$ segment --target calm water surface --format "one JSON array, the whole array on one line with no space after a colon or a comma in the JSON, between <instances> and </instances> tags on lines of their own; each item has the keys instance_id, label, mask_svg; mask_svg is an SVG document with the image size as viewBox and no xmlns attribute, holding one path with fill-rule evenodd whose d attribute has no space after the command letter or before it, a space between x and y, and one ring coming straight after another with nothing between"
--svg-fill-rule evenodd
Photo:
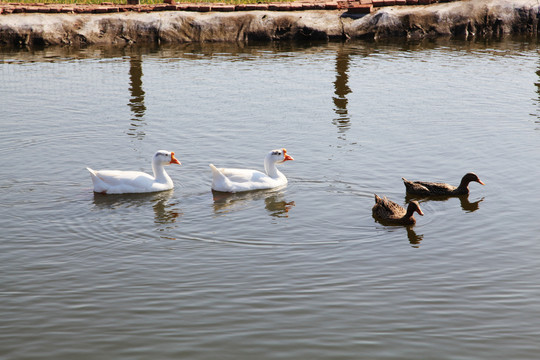
<instances>
[{"instance_id":1,"label":"calm water surface","mask_svg":"<svg viewBox=\"0 0 540 360\"><path fill-rule=\"evenodd\" d=\"M0 229L0 358L5 359L522 359L536 359L540 350L540 220L538 215L540 162L540 65L537 41L509 40L490 43L438 42L417 45L353 43L344 44L251 46L215 45L152 48L0 51ZM371 217L374 192L403 204L407 203L401 177L457 183L467 171L475 171L487 185L471 184L469 197L420 202L425 214L414 227L386 227ZM167 168L177 187L159 194L112 196L94 195L87 167L151 171L150 160L157 149L174 150L182 165ZM285 189L227 196L212 194L209 162L218 166L260 168L267 151L284 146L295 159L280 166L290 181Z\"/></svg>"}]
</instances>

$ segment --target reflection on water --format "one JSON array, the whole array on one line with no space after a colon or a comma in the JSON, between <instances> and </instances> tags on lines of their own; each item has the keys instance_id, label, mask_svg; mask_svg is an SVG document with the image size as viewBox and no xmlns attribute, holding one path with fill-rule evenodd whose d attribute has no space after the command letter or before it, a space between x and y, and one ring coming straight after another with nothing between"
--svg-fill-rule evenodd
<instances>
[{"instance_id":1,"label":"reflection on water","mask_svg":"<svg viewBox=\"0 0 540 360\"><path fill-rule=\"evenodd\" d=\"M484 197L476 201L472 202L469 201L469 195L464 195L452 197L447 196L425 197L418 196L407 194L404 201L409 202L413 200L420 200L421 202L426 201L448 201L449 199L456 198L460 199L460 204L462 209L467 212L473 212L479 209L479 205L484 199Z\"/></svg>"},{"instance_id":2,"label":"reflection on water","mask_svg":"<svg viewBox=\"0 0 540 360\"><path fill-rule=\"evenodd\" d=\"M145 95L142 84L142 78L143 74L142 69L142 60L140 55L132 55L129 60L130 68L129 72L130 86L130 91L131 97L128 105L133 113L128 134L128 135L132 136L138 140L143 140L145 133L142 129L143 125L145 125L144 118L146 110L146 107L144 103Z\"/></svg>"},{"instance_id":3,"label":"reflection on water","mask_svg":"<svg viewBox=\"0 0 540 360\"><path fill-rule=\"evenodd\" d=\"M538 125L540 125L540 80L533 84L536 86L536 92L538 95L538 102L536 105L536 118L535 123ZM536 69L536 74L540 79L540 64L537 71ZM540 130L540 127L537 127L536 130Z\"/></svg>"},{"instance_id":4,"label":"reflection on water","mask_svg":"<svg viewBox=\"0 0 540 360\"><path fill-rule=\"evenodd\" d=\"M334 106L335 104L334 110L337 116L337 117L333 119L333 124L337 126L339 133L344 134L350 127L350 118L347 107L348 103L347 95L351 93L352 91L348 85L348 75L350 60L350 55L348 49L347 51L342 43L337 52L336 61L336 79L334 83L335 96L333 98ZM343 139L343 134L339 137Z\"/></svg>"},{"instance_id":5,"label":"reflection on water","mask_svg":"<svg viewBox=\"0 0 540 360\"><path fill-rule=\"evenodd\" d=\"M220 353L239 359L286 354L295 359L371 358L412 358L421 350L425 358L475 358L479 352L494 360L537 358L539 325L531 316L538 308L538 223L533 217L538 201L535 165L539 162L537 126L540 92L537 44L525 51L516 43L483 45L470 42L430 42L413 47L348 42L300 49L207 44L141 49L130 47L118 52L87 48L80 52L48 48L37 55L22 51L3 55L15 63L0 63L2 133L0 139L2 158L0 225L0 268L3 278L0 295L0 317L6 334L0 341L0 347L9 359L46 357L60 360L88 357L84 349L91 349L96 358L206 359ZM112 158L111 166L122 165L126 147L136 145L142 152L155 151L157 141L174 147L190 159L178 180L183 188L157 194L113 195L92 194L83 165ZM400 177L412 170L421 174L436 172L443 179L462 168L474 168L485 174L493 185L475 188L471 195L452 200L422 199L427 214L414 226L381 226L370 217L373 191L385 191L402 200L405 196ZM303 154L288 176L292 182L286 189L237 194L211 193L206 171L209 161L283 141ZM335 146L370 139L344 151ZM167 90L167 97L155 95L153 89ZM99 138L92 148L80 145ZM65 115L71 107L84 110ZM415 148L414 156L400 149ZM171 97L183 102L171 104Z\"/></svg>"},{"instance_id":6,"label":"reflection on water","mask_svg":"<svg viewBox=\"0 0 540 360\"><path fill-rule=\"evenodd\" d=\"M295 201L285 201L283 192L273 189L268 190L262 190L239 193L230 193L220 192L212 190L214 205L214 211L216 214L220 214L232 211L235 209L242 209L246 207L249 202L262 200L264 198L265 208L272 217L288 217L288 213L291 208L295 206Z\"/></svg>"},{"instance_id":7,"label":"reflection on water","mask_svg":"<svg viewBox=\"0 0 540 360\"><path fill-rule=\"evenodd\" d=\"M412 247L418 248L419 247L424 235L419 235L414 231L413 226L408 226L406 227L408 240Z\"/></svg>"},{"instance_id":8,"label":"reflection on water","mask_svg":"<svg viewBox=\"0 0 540 360\"><path fill-rule=\"evenodd\" d=\"M93 202L96 207L102 209L108 209L115 210L120 208L145 207L151 205L154 211L154 222L157 224L173 224L182 213L176 202L170 202L174 190L165 191L156 193L130 194L121 194L117 195L109 194L94 193L94 198Z\"/></svg>"}]
</instances>

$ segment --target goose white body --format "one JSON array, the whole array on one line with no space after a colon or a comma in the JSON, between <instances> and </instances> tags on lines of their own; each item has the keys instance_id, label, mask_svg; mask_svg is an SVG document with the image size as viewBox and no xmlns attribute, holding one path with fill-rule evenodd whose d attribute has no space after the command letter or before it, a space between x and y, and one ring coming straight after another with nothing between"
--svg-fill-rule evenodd
<instances>
[{"instance_id":1,"label":"goose white body","mask_svg":"<svg viewBox=\"0 0 540 360\"><path fill-rule=\"evenodd\" d=\"M280 149L271 151L266 155L264 163L265 167L265 173L257 170L230 168L218 168L211 164L210 165L212 172L212 189L216 191L235 193L240 192L256 190L269 189L283 186L287 184L287 178L277 169L276 165L289 160L295 160L288 155L285 149Z\"/></svg>"},{"instance_id":2,"label":"goose white body","mask_svg":"<svg viewBox=\"0 0 540 360\"><path fill-rule=\"evenodd\" d=\"M174 152L160 150L153 157L152 165L154 176L148 174L143 172L136 171L102 170L97 171L89 168L86 169L90 172L94 188L94 192L108 194L142 193L155 192L169 190L174 188L174 183L163 167L172 164L181 164L174 156Z\"/></svg>"}]
</instances>

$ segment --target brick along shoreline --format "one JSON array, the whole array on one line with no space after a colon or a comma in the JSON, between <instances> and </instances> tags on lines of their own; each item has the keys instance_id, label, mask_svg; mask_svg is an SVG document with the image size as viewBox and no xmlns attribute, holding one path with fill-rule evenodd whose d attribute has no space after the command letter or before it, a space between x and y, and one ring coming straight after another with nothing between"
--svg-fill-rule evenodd
<instances>
[{"instance_id":1,"label":"brick along shoreline","mask_svg":"<svg viewBox=\"0 0 540 360\"><path fill-rule=\"evenodd\" d=\"M0 14L37 13L99 14L107 13L132 12L175 11L214 12L255 11L295 11L318 10L344 10L351 13L364 14L370 13L375 9L390 6L409 6L428 5L438 3L444 3L461 0L339 0L324 0L302 1L271 3L237 4L209 3L177 3L173 0L165 0L164 4L125 5L121 5L105 2L98 5L68 4L55 4L35 3L31 4L21 3L0 3Z\"/></svg>"},{"instance_id":2,"label":"brick along shoreline","mask_svg":"<svg viewBox=\"0 0 540 360\"><path fill-rule=\"evenodd\" d=\"M44 46L55 45L84 46L93 44L123 46L131 44L160 43L283 41L292 40L296 41L365 39L372 40L395 38L414 40L439 37L476 38L495 38L511 34L524 34L537 37L540 2L536 0L465 0L449 2L440 2L427 5L387 5L375 7L376 1L365 4L366 0L357 1L315 2L300 2L281 4L236 5L232 8L222 4L160 4L149 7L145 5L119 6L106 5L46 6L49 11L41 11L42 5L20 7L10 4L11 8L6 12L8 5L2 4L3 13L0 17L0 46ZM307 3L311 7L304 9Z\"/></svg>"}]
</instances>

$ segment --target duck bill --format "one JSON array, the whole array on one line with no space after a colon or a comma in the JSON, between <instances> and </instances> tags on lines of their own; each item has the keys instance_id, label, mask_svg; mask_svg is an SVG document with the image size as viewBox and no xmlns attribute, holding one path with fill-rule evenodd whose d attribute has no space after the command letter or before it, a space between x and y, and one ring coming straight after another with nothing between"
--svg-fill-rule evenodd
<instances>
[{"instance_id":1,"label":"duck bill","mask_svg":"<svg viewBox=\"0 0 540 360\"><path fill-rule=\"evenodd\" d=\"M170 164L176 164L181 165L180 161L176 158L175 159L174 152L171 152L171 159Z\"/></svg>"},{"instance_id":2,"label":"duck bill","mask_svg":"<svg viewBox=\"0 0 540 360\"><path fill-rule=\"evenodd\" d=\"M485 185L484 181L483 183L480 179L478 179L478 183L482 185Z\"/></svg>"},{"instance_id":3,"label":"duck bill","mask_svg":"<svg viewBox=\"0 0 540 360\"><path fill-rule=\"evenodd\" d=\"M418 209L417 212L420 216L424 216L424 214L421 209Z\"/></svg>"},{"instance_id":4,"label":"duck bill","mask_svg":"<svg viewBox=\"0 0 540 360\"><path fill-rule=\"evenodd\" d=\"M287 154L287 150L283 148L282 150L283 150L284 157L283 162L287 161L291 161L295 159L291 156Z\"/></svg>"}]
</instances>

